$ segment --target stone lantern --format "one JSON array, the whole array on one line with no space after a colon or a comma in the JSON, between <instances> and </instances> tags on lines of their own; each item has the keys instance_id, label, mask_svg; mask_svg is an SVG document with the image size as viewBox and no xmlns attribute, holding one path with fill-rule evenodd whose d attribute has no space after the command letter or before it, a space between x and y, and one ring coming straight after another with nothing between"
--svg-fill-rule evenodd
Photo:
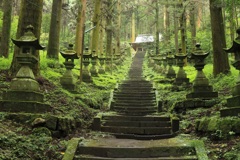
<instances>
[{"instance_id":1,"label":"stone lantern","mask_svg":"<svg viewBox=\"0 0 240 160\"><path fill-rule=\"evenodd\" d=\"M227 108L220 110L221 117L230 116L240 116L240 74L239 74L236 82L236 86L233 88L232 93L232 97L227 99ZM240 71L240 28L236 31L238 35L238 36L233 42L232 47L228 49L223 49L228 53L234 53L235 61L232 65L238 70Z\"/></svg>"},{"instance_id":2,"label":"stone lantern","mask_svg":"<svg viewBox=\"0 0 240 160\"><path fill-rule=\"evenodd\" d=\"M50 110L50 106L43 103L44 96L40 91L39 84L36 80L32 70L31 65L39 62L38 58L34 54L36 50L42 50L45 48L40 45L38 40L33 33L33 26L29 25L26 29L24 35L17 39L12 39L13 43L20 48L20 53L16 57L18 62L21 66L15 77L11 82L9 90L3 93L3 99L0 103L0 111L21 112L38 113L45 112Z\"/></svg>"},{"instance_id":3,"label":"stone lantern","mask_svg":"<svg viewBox=\"0 0 240 160\"><path fill-rule=\"evenodd\" d=\"M65 59L64 66L65 64L66 70L64 74L60 79L60 82L63 87L64 88L70 91L75 91L75 85L76 81L75 81L72 73L72 69L73 69L75 65L74 64L74 59L79 59L78 55L77 54L73 49L73 44L69 44L69 45L66 51L62 51L60 52L61 54Z\"/></svg>"},{"instance_id":4,"label":"stone lantern","mask_svg":"<svg viewBox=\"0 0 240 160\"><path fill-rule=\"evenodd\" d=\"M169 66L166 76L168 78L175 78L176 76L176 74L172 66L174 63L174 59L175 61L174 54L173 56L172 52L168 52L168 54L166 58L167 58L167 62Z\"/></svg>"},{"instance_id":5,"label":"stone lantern","mask_svg":"<svg viewBox=\"0 0 240 160\"><path fill-rule=\"evenodd\" d=\"M85 48L85 51L83 55L83 61L82 59L83 65L82 74L82 78L83 82L88 82L86 83L91 82L92 82L91 72L90 74L89 69L90 61L92 57L91 53L90 55L88 49L89 48Z\"/></svg>"},{"instance_id":6,"label":"stone lantern","mask_svg":"<svg viewBox=\"0 0 240 160\"><path fill-rule=\"evenodd\" d=\"M98 56L94 54L96 54L96 52L97 51L93 50L91 61L92 66L90 70L91 74L91 76L96 77L98 76L98 72L97 67Z\"/></svg>"},{"instance_id":7,"label":"stone lantern","mask_svg":"<svg viewBox=\"0 0 240 160\"><path fill-rule=\"evenodd\" d=\"M178 53L175 55L176 61L177 59L177 64L179 67L179 68L174 84L175 85L177 86L182 85L184 84L189 85L189 78L187 78L187 76L183 68L184 66L184 59L188 58L187 57L187 54L185 54L183 53L181 48L180 48Z\"/></svg>"},{"instance_id":8,"label":"stone lantern","mask_svg":"<svg viewBox=\"0 0 240 160\"><path fill-rule=\"evenodd\" d=\"M205 75L203 71L202 71L205 65L204 61L205 59L209 54L209 52L205 52L201 49L201 45L200 44L196 44L196 50L192 53L191 58L193 58L195 62L195 64L194 66L197 71L197 75L194 81L193 87L193 91L189 94L187 94L186 98L194 98L207 99L211 99L219 96L217 92L213 92L213 90L212 86L209 85L209 82Z\"/></svg>"},{"instance_id":9,"label":"stone lantern","mask_svg":"<svg viewBox=\"0 0 240 160\"><path fill-rule=\"evenodd\" d=\"M105 61L105 57L102 56L104 55L101 56L98 58L100 63L100 66L98 72L100 74L104 74L105 72L104 65Z\"/></svg>"}]
</instances>

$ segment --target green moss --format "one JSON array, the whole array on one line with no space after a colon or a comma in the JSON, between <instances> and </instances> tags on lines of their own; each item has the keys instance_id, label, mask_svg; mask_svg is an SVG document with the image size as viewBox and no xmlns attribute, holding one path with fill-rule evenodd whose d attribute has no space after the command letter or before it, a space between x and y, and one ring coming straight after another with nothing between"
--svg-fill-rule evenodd
<instances>
[{"instance_id":1,"label":"green moss","mask_svg":"<svg viewBox=\"0 0 240 160\"><path fill-rule=\"evenodd\" d=\"M79 143L79 141L82 139L78 138L72 138L72 139L68 141L67 149L66 150L64 156L62 160L73 160L74 158L75 153L77 149L77 147Z\"/></svg>"},{"instance_id":2,"label":"green moss","mask_svg":"<svg viewBox=\"0 0 240 160\"><path fill-rule=\"evenodd\" d=\"M210 119L206 117L205 117L201 119L198 129L200 131L207 132L208 130L208 125L210 121Z\"/></svg>"},{"instance_id":3,"label":"green moss","mask_svg":"<svg viewBox=\"0 0 240 160\"><path fill-rule=\"evenodd\" d=\"M211 117L209 122L208 125L207 130L211 132L218 130L219 126L219 117L213 116L215 117Z\"/></svg>"}]
</instances>

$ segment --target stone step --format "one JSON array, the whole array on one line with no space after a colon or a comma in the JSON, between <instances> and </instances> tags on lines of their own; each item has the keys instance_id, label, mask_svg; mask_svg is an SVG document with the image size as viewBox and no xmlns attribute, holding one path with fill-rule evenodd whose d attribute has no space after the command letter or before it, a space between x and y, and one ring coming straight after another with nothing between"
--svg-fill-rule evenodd
<instances>
[{"instance_id":1,"label":"stone step","mask_svg":"<svg viewBox=\"0 0 240 160\"><path fill-rule=\"evenodd\" d=\"M137 110L133 111L127 110L121 111L123 110L113 110L115 111L121 115L122 113L122 115L133 116L143 116L151 114L154 114L158 111L154 110L144 110L146 111L140 110L142 111Z\"/></svg>"},{"instance_id":2,"label":"stone step","mask_svg":"<svg viewBox=\"0 0 240 160\"><path fill-rule=\"evenodd\" d=\"M131 90L135 91L146 92L154 91L155 90L151 87L136 87L138 86L134 87L132 87L128 86L130 87L126 86L122 87L120 86L117 90L118 92L125 91L133 91Z\"/></svg>"},{"instance_id":3,"label":"stone step","mask_svg":"<svg viewBox=\"0 0 240 160\"><path fill-rule=\"evenodd\" d=\"M156 97L154 96L119 96L113 95L113 99L117 101L118 100L123 100L128 101L129 99L129 101L133 100L137 101L144 100L142 101L146 100L153 101L151 100L156 100Z\"/></svg>"},{"instance_id":4,"label":"stone step","mask_svg":"<svg viewBox=\"0 0 240 160\"><path fill-rule=\"evenodd\" d=\"M83 146L79 146L77 151L77 155L86 155L105 158L113 158L126 159L124 158L131 159L138 159L143 158L141 159L150 158L160 158L167 157L169 158L174 157L178 158L176 157L190 156L195 159L196 157L196 152L194 148L195 147L187 146L166 146L160 147L162 146L156 147L141 147L137 146L133 148L133 147L105 147Z\"/></svg>"},{"instance_id":5,"label":"stone step","mask_svg":"<svg viewBox=\"0 0 240 160\"><path fill-rule=\"evenodd\" d=\"M129 91L124 91L118 92L114 91L114 95L119 96L131 96L135 97L144 96L155 96L155 92L154 91L144 92L136 92L132 91L131 93L131 91L127 92Z\"/></svg>"},{"instance_id":6,"label":"stone step","mask_svg":"<svg viewBox=\"0 0 240 160\"><path fill-rule=\"evenodd\" d=\"M169 121L163 121L165 122L158 121L160 122L156 121L151 122L153 121L148 122L150 121L116 121L108 120L106 121L102 121L102 125L105 126L124 126L139 127L171 127L171 122Z\"/></svg>"},{"instance_id":7,"label":"stone step","mask_svg":"<svg viewBox=\"0 0 240 160\"><path fill-rule=\"evenodd\" d=\"M102 118L103 120L107 120L122 121L146 121L144 122L148 121L152 122L157 121L169 121L171 120L170 117L166 116L134 116L118 115L103 115Z\"/></svg>"},{"instance_id":8,"label":"stone step","mask_svg":"<svg viewBox=\"0 0 240 160\"><path fill-rule=\"evenodd\" d=\"M112 109L119 112L143 112L152 111L156 111L157 109L158 108L153 106L147 107L139 107L125 106L113 106Z\"/></svg>"},{"instance_id":9,"label":"stone step","mask_svg":"<svg viewBox=\"0 0 240 160\"><path fill-rule=\"evenodd\" d=\"M115 100L115 103L118 103L116 102L121 103L126 103L129 104L127 103L131 104L134 103L132 104L136 103L141 104L149 104L156 103L156 98L152 97L146 97L149 99L138 99L140 100L132 99L123 99ZM150 99L153 98L155 99Z\"/></svg>"},{"instance_id":10,"label":"stone step","mask_svg":"<svg viewBox=\"0 0 240 160\"><path fill-rule=\"evenodd\" d=\"M189 156L173 157L165 157L149 158L115 158L101 157L97 157L89 155L81 155L79 156L75 156L74 160L198 160L197 156Z\"/></svg>"},{"instance_id":11,"label":"stone step","mask_svg":"<svg viewBox=\"0 0 240 160\"><path fill-rule=\"evenodd\" d=\"M123 106L130 107L155 107L156 106L156 102L152 101L153 102L134 102L136 101L130 102L124 102L120 100L116 101L115 100L114 106L118 106L125 107Z\"/></svg>"},{"instance_id":12,"label":"stone step","mask_svg":"<svg viewBox=\"0 0 240 160\"><path fill-rule=\"evenodd\" d=\"M102 126L101 129L102 132L116 133L131 134L148 135L157 135L168 134L172 134L172 128L170 127L140 127L142 128L138 127L129 127L115 126L117 127L113 126Z\"/></svg>"},{"instance_id":13,"label":"stone step","mask_svg":"<svg viewBox=\"0 0 240 160\"><path fill-rule=\"evenodd\" d=\"M146 82L124 82L122 83L118 86L125 87L138 87L136 86L143 87L150 87L151 88L153 86L152 83L148 82L150 83Z\"/></svg>"}]
</instances>

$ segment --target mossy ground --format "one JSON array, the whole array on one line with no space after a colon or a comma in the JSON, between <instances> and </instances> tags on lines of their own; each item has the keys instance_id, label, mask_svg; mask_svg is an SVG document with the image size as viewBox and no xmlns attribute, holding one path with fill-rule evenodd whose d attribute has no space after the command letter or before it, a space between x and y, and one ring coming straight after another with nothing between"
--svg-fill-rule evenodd
<instances>
[{"instance_id":1,"label":"mossy ground","mask_svg":"<svg viewBox=\"0 0 240 160\"><path fill-rule=\"evenodd\" d=\"M219 95L220 103L217 104L210 108L200 108L189 110L185 112L179 114L175 113L173 109L174 105L177 101L182 101L186 100L186 94L192 91L189 89L185 89L177 92L171 90L172 85L169 83L160 83L159 79L163 79L165 78L163 74L154 72L152 68L148 68L146 60L144 66L145 70L144 74L147 79L154 81L154 85L158 92L158 99L164 102L164 110L170 112L176 116L180 118L180 132L179 134L186 138L193 139L199 139L204 141L206 149L208 152L209 159L214 160L234 160L238 158L240 159L240 147L239 149L240 141L240 135L235 133L236 132L231 131L233 124L228 124L232 122L222 120L221 129L219 129L213 121L208 126L208 122L206 119L206 124L202 123L202 127L211 127L205 129L213 130L214 132L198 132L195 126L199 124L199 120L206 118L207 119L216 117L215 121L220 119L220 109L225 108L227 103L226 99L231 97L231 90L235 85L238 74L238 71L232 67L231 70L231 74L225 75L221 74L216 77L212 76L212 64L207 64L203 70L205 74L209 79L209 83L214 87L214 91L218 91ZM193 66L190 64L184 68L191 83L193 82L196 76L196 72ZM177 72L179 68L175 67L173 68ZM219 123L216 124L219 125Z\"/></svg>"}]
</instances>

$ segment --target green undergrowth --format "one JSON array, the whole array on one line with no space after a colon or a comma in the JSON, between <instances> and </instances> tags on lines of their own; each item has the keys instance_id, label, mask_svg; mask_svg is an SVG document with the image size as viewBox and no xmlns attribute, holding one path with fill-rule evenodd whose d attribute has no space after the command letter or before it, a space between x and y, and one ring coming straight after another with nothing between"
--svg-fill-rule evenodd
<instances>
[{"instance_id":1,"label":"green undergrowth","mask_svg":"<svg viewBox=\"0 0 240 160\"><path fill-rule=\"evenodd\" d=\"M128 56L121 66L117 66L117 69L98 76L100 77L93 77L93 83L79 82L80 68L79 60L75 60L75 66L73 70L73 75L76 80L76 92L70 92L62 88L60 84L60 79L66 70L63 64L65 60L61 57L59 57L59 61L46 58L46 51L40 53L40 72L41 76L36 78L40 85L41 92L44 94L44 101L51 105L52 110L49 114L54 116L67 118L76 120L76 121L81 123L81 128L76 128L65 137L52 137L45 128L36 129L29 125L21 122L12 121L6 118L5 117L6 113L0 113L0 141L1 145L0 154L0 159L24 159L28 160L37 159L45 160L52 159L57 160L62 159L68 139L72 137L86 137L90 127L94 116L99 112L107 110L111 90L115 88L116 84L127 78L127 74L131 63L131 58ZM0 58L0 63L1 77L7 74L2 70L8 70L12 60L10 55L10 59ZM5 78L0 78L1 85L5 83L8 88L10 81L5 81ZM0 88L0 97L3 90L4 89Z\"/></svg>"}]
</instances>

